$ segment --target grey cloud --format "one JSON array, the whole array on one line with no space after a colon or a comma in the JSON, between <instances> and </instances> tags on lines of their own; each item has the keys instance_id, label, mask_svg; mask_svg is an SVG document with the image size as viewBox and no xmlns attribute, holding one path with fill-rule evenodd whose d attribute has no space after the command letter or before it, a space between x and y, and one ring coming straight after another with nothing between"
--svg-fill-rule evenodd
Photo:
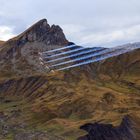
<instances>
[{"instance_id":1,"label":"grey cloud","mask_svg":"<svg viewBox=\"0 0 140 140\"><path fill-rule=\"evenodd\" d=\"M140 10L140 1L136 0L118 0L116 1L110 0L57 0L59 1L53 0L10 0L4 1L6 0L0 0L1 7L0 16L0 26L6 26L12 29L13 34L18 34L25 30L28 26L41 19L42 18L47 18L50 24L58 24L63 28L66 35L68 39L77 43L87 41L94 46L95 45L102 45L109 46L113 46L130 41L138 41L139 30L134 34L129 34L126 40L123 35L116 39L112 40L108 42L104 40L105 36L110 36L117 32L121 31L125 31L131 29L136 26L140 24L140 20L139 16ZM91 37L98 37L102 39L99 42Z\"/></svg>"}]
</instances>

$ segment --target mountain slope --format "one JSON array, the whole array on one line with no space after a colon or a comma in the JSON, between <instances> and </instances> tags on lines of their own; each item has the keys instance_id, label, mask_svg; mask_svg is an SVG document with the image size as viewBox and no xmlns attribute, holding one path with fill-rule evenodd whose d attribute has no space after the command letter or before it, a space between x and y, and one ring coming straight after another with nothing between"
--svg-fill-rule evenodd
<instances>
[{"instance_id":1,"label":"mountain slope","mask_svg":"<svg viewBox=\"0 0 140 140\"><path fill-rule=\"evenodd\" d=\"M3 75L26 75L31 74L37 72L41 72L42 70L40 67L38 58L39 56L38 52L45 50L50 49L61 47L68 44L68 43L62 30L59 26L53 25L51 26L48 24L46 19L42 19L24 32L18 36L12 39L11 39L4 44L2 49L0 52L0 62L1 66L0 69L0 73L3 73ZM8 69L8 71L5 70Z\"/></svg>"},{"instance_id":2,"label":"mountain slope","mask_svg":"<svg viewBox=\"0 0 140 140\"><path fill-rule=\"evenodd\" d=\"M4 43L4 41L0 41L0 45L1 47Z\"/></svg>"},{"instance_id":3,"label":"mountain slope","mask_svg":"<svg viewBox=\"0 0 140 140\"><path fill-rule=\"evenodd\" d=\"M11 139L21 140L21 136L27 140L28 140L30 136L39 140L42 138L49 140L53 139L71 140L80 139L84 140L99 139L100 134L105 140L108 139L109 134L110 139L119 140L139 140L140 130L139 120L140 116L140 50L138 49L131 52L107 59L100 62L71 69L59 72L51 73L44 73L44 69L38 64L38 51L43 51L52 49L70 44L65 37L65 36L59 26L54 26L50 27L47 23L47 21L43 19L21 34L5 43L0 53L0 61L1 65L0 70L0 104L1 102L0 111L0 139ZM88 132L90 127L92 131ZM130 44L133 48L134 44ZM96 130L96 134L92 133ZM140 43L135 43L139 46ZM86 131L89 133L86 136ZM121 131L125 134L123 136Z\"/></svg>"},{"instance_id":4,"label":"mountain slope","mask_svg":"<svg viewBox=\"0 0 140 140\"><path fill-rule=\"evenodd\" d=\"M118 81L112 82L109 85L105 83L91 79L83 74L82 73L77 77L72 75L69 77L67 76L67 72L64 72L53 75L43 76L36 76L25 78L14 79L1 81L0 87L1 101L2 105L1 110L5 115L9 116L9 122L13 125L19 126L24 124L26 127L23 129L30 127L34 130L34 126L38 130L46 130L53 133L55 135L61 136L65 139L75 139L81 135L85 134L79 130L80 126L84 125L87 123L92 123L96 122L110 124L117 126L119 125L123 117L129 114L137 114L138 117L140 117L140 104L139 106L140 98L140 83L137 83L137 87L133 84L129 83L128 85L123 84ZM8 133L11 133L10 129ZM140 80L138 77L137 80ZM15 131L18 133L18 130ZM18 114L20 115L13 115Z\"/></svg>"}]
</instances>

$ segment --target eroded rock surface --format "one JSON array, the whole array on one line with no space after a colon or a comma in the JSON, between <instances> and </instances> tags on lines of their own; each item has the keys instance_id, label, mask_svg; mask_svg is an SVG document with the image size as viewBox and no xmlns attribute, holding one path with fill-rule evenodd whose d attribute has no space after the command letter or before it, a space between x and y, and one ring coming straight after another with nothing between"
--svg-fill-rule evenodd
<instances>
[{"instance_id":1,"label":"eroded rock surface","mask_svg":"<svg viewBox=\"0 0 140 140\"><path fill-rule=\"evenodd\" d=\"M88 132L89 133L85 136L78 138L78 140L139 140L140 136L140 122L138 118L132 119L131 117L127 116L122 120L122 123L117 127L112 126L114 125L108 124L102 124L98 123L90 124L91 123L87 124L86 124L80 127L80 129L82 129Z\"/></svg>"}]
</instances>

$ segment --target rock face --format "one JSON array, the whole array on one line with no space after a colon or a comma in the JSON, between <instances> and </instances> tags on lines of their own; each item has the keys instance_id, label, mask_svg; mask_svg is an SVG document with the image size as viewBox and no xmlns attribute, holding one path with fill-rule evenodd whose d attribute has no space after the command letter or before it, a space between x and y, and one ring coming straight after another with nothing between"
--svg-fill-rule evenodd
<instances>
[{"instance_id":1,"label":"rock face","mask_svg":"<svg viewBox=\"0 0 140 140\"><path fill-rule=\"evenodd\" d=\"M27 74L26 75L30 73L30 74L36 72L41 72L42 70L42 68L39 63L38 58L38 52L52 49L61 47L68 44L68 42L62 30L59 26L54 25L50 26L47 21L46 19L42 19L24 32L18 36L12 39L11 39L5 43L4 44L2 49L0 52L0 65L1 63L0 72L0 76L2 72L3 75ZM8 69L10 70L5 70ZM24 73L23 71L24 68Z\"/></svg>"},{"instance_id":2,"label":"rock face","mask_svg":"<svg viewBox=\"0 0 140 140\"><path fill-rule=\"evenodd\" d=\"M82 129L88 132L88 134L86 136L78 138L78 140L139 140L140 136L140 134L136 132L140 132L140 122L138 118L133 119L132 117L128 116L126 116L122 121L122 123L117 127L113 127L113 125L107 124L101 124L97 123L91 124L86 124L80 127L80 129Z\"/></svg>"},{"instance_id":3,"label":"rock face","mask_svg":"<svg viewBox=\"0 0 140 140\"><path fill-rule=\"evenodd\" d=\"M32 26L24 32L15 38L14 40L16 39L18 44L16 45L23 45L24 43L31 42L43 42L47 45L57 45L58 47L58 45L62 46L60 45L64 45L68 42L67 41L64 34L62 30L58 25L54 25L50 26L47 21L46 19L43 19L41 20Z\"/></svg>"}]
</instances>

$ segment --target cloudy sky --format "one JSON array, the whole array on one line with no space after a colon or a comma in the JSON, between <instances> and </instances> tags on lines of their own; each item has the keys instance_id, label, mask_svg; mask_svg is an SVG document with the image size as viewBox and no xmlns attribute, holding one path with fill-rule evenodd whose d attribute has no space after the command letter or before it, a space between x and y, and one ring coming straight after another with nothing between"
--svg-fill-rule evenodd
<instances>
[{"instance_id":1,"label":"cloudy sky","mask_svg":"<svg viewBox=\"0 0 140 140\"><path fill-rule=\"evenodd\" d=\"M60 25L63 29L66 36L69 40L74 42L78 44L83 44L95 46L103 46L107 47L114 46L131 42L140 42L140 0L0 0L1 9L0 10L0 40L6 40L22 32L31 25L35 22L45 17L51 25L54 24Z\"/></svg>"}]
</instances>

